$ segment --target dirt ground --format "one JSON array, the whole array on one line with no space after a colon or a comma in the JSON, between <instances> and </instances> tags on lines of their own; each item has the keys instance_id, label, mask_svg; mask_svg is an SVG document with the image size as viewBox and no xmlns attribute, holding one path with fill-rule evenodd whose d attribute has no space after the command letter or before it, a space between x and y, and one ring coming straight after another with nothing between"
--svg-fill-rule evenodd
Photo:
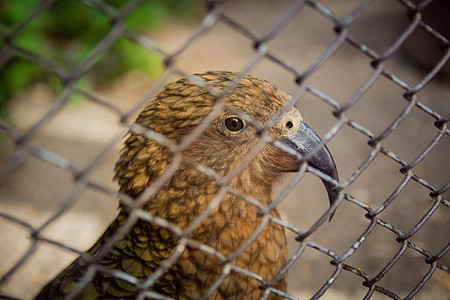
<instances>
[{"instance_id":1,"label":"dirt ground","mask_svg":"<svg viewBox=\"0 0 450 300\"><path fill-rule=\"evenodd\" d=\"M85 168L108 142L119 136L122 130L117 115L101 106L88 101L69 104L32 139L33 144L63 156L78 168ZM75 187L70 173L29 155L18 169L0 184L0 210L37 227L41 226L59 207ZM43 235L85 252L117 215L117 199L92 189L85 189L72 207L45 230ZM176 62L176 66L189 74L210 70L240 71L254 53L251 41L220 21L191 46ZM336 37L332 23L310 7L305 7L268 45L269 51L300 70L304 70L327 49ZM370 60L354 47L344 43L306 82L341 103L347 101L371 75ZM385 77L380 77L361 99L347 113L348 117L377 135L383 132L409 104L402 96L405 91ZM29 300L50 279L76 258L74 254L54 246L39 244L38 249L0 290L4 294ZM402 5L389 1L375 1L348 29L355 38L380 53L397 38L409 23ZM369 166L344 192L375 209L381 205L404 179L397 162L380 153ZM308 230L327 208L326 194L319 179L308 173L279 206L283 220L304 231ZM340 255L346 253L370 224L363 209L345 200L331 222L320 227L309 239ZM409 116L380 144L407 162L413 161L438 133L433 117L414 106ZM308 247L305 252L290 270L288 292L300 299L310 299L335 271L329 257ZM380 217L404 232L408 232L434 204L428 189L415 181L411 181ZM380 272L400 248L394 233L378 225L360 247L346 262L373 277ZM328 144L337 164L341 182L345 182L367 158L372 150L365 135L345 124ZM263 34L290 7L291 1L232 1L223 7L228 15L256 34ZM410 293L430 268L418 252L408 248L398 262L378 284L404 298ZM45 84L36 84L20 97L10 102L10 122L24 131L37 122L49 108L55 98ZM139 72L135 71L125 75L108 89L96 90L96 94L124 112L140 101L151 85ZM441 204L433 215L409 241L435 255L448 244L450 236L449 208ZM0 217L0 277L9 270L31 246L27 230ZM423 42L415 36L386 61L385 67L411 87L419 83L433 67L413 60L415 47ZM412 171L435 187L441 187L450 179L450 138L445 134L436 147ZM336 122L331 107L311 93L307 93L296 103L306 122L322 137ZM450 111L450 78L448 74L438 74L417 96L420 102L445 117ZM323 299L362 299L367 292L360 277L343 270L336 281L326 293ZM147 35L170 53L178 49L192 33L194 26L171 21L165 28ZM297 86L291 73L266 58L249 73L275 83L291 94ZM114 190L118 188L112 180L114 166L121 144L120 138L87 177L93 181ZM450 275L439 269L414 299L448 299L450 295ZM335 1L321 2L341 19L357 7L356 0ZM13 144L6 138L0 150L0 166L4 166L14 152ZM290 254L300 246L288 232ZM446 266L450 265L449 255L440 260ZM371 299L388 299L381 294L375 293ZM279 194L290 177L276 189ZM421 49L420 56L426 56L430 53ZM449 200L449 192L442 195Z\"/></svg>"}]
</instances>

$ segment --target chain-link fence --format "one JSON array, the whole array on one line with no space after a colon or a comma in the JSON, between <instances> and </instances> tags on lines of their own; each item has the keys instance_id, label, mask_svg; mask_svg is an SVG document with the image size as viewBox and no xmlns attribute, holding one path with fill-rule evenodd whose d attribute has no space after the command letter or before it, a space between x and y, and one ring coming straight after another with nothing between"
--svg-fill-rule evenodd
<instances>
[{"instance_id":1,"label":"chain-link fence","mask_svg":"<svg viewBox=\"0 0 450 300\"><path fill-rule=\"evenodd\" d=\"M263 300L275 296L288 299L324 298L329 299L444 299L450 296L449 259L448 181L450 170L448 128L450 97L448 70L449 5L447 1L350 1L207 1L205 17L195 26L173 22L152 35L132 30L126 26L127 17L141 7L143 1L127 1L120 10L98 0L78 0L81 4L109 19L112 27L82 61L69 67L46 58L45 51L21 46L16 41L40 15L58 5L61 1L41 0L12 28L1 27L2 44L0 66L4 67L16 56L50 73L63 83L64 88L56 97L41 83L10 102L7 120L0 121L3 141L0 195L0 290L2 295L18 298L32 298L49 281L80 255L87 263L87 270L68 299L91 282L95 274L106 274L135 287L138 299L173 299L151 289L190 248L215 257L219 273L202 297L206 299L215 293L233 272L244 281L257 280ZM200 77L189 75L209 70L230 70L263 78L276 84L291 94L304 119L322 137L335 159L341 182L333 188L339 195L335 217L328 223L327 196L317 176L331 182L330 178L302 164L300 169L276 188L269 206L228 186L230 178L221 176L202 165L194 166L198 172L220 183L221 188L206 210L183 228L143 209L150 196L158 192L177 170L185 149L199 138L222 109L219 95L215 111L178 144L133 122L137 114L169 81L183 76L216 94ZM154 228L164 228L177 236L175 249L146 280L98 263L137 222L151 223ZM168 147L175 159L135 202L117 191L112 170L127 131ZM255 209L259 221L255 229L228 257L210 245L202 245L190 235L224 199L230 193ZM91 89L78 85L79 81L97 67L97 61L109 58L109 49L120 39L126 39L162 59L165 69L156 82L150 84L137 72L132 72L107 89ZM283 227L287 236L288 260L271 279L234 263L265 228L273 225ZM117 215L118 198L131 212L127 220L96 254L84 254ZM265 144L272 143L263 125L258 135L265 137L238 169L249 163ZM286 292L273 284L285 274L290 274ZM84 101L77 104L68 100L74 95L81 95ZM276 207L281 213L280 219L271 213Z\"/></svg>"}]
</instances>

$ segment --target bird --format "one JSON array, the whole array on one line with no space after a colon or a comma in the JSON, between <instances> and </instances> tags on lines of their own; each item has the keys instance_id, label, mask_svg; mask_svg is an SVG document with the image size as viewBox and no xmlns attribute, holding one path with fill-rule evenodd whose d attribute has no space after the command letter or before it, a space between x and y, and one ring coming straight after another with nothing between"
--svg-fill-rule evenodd
<instances>
[{"instance_id":1,"label":"bird","mask_svg":"<svg viewBox=\"0 0 450 300\"><path fill-rule=\"evenodd\" d=\"M187 76L167 85L147 104L134 123L163 137L175 145L181 145L199 125L211 114L218 103L222 104L220 111L216 112L201 134L178 150L182 158L172 175L139 207L144 211L184 230L203 212L207 211L206 216L186 237L197 244L185 244L180 253L146 290L166 299L260 299L265 291L262 284L272 280L272 288L282 291L287 289L287 273L276 276L288 261L287 244L284 227L273 220L282 218L276 208L267 211L268 221L263 227L260 209L271 204L272 187L287 173L297 172L302 164L301 157L311 152L308 164L338 181L336 165L327 147L321 144L321 139L304 121L298 109L294 106L284 109L292 98L280 88L263 79L228 71L211 71L193 75L204 84L199 84ZM180 244L180 235L159 224L140 217L127 233L95 263L109 270L118 270L134 277L135 283L117 277L111 272L97 271L90 281L82 281L89 265L81 256L77 259L42 289L35 299L62 299L79 285L84 284L73 299L133 299L144 290L138 283L144 282L164 264ZM115 178L119 185L119 191L136 200L160 178L176 159L176 153L165 143L155 141L141 132L130 131L115 167ZM121 204L118 216L94 245L86 253L96 255L128 220L132 211L126 204ZM331 206L336 200L333 185L323 179ZM276 141L284 144L291 152L276 146ZM214 251L207 251L195 245L205 245ZM268 299L280 299L276 294L271 293ZM252 154L252 149L261 145L256 153ZM221 197L217 197L221 190L226 190ZM220 97L210 89L221 92ZM248 200L255 199L259 206ZM218 199L216 205L207 206ZM251 276L241 270L247 270Z\"/></svg>"}]
</instances>

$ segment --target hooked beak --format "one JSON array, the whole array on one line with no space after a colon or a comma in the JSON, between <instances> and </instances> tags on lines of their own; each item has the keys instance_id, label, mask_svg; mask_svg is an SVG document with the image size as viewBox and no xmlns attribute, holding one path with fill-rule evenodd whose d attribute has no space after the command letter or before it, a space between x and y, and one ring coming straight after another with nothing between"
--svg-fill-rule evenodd
<instances>
[{"instance_id":1,"label":"hooked beak","mask_svg":"<svg viewBox=\"0 0 450 300\"><path fill-rule=\"evenodd\" d=\"M301 122L299 130L293 135L284 137L283 141L289 145L303 156L307 154L319 145L321 141L320 137L305 123ZM321 149L320 149L308 160L308 164L312 167L331 177L337 181L339 181L337 170L334 160L325 144ZM333 187L332 183L322 179L322 181L326 189L328 195L330 206L337 200L337 195L332 192ZM330 221L331 219L334 213L330 215Z\"/></svg>"}]
</instances>

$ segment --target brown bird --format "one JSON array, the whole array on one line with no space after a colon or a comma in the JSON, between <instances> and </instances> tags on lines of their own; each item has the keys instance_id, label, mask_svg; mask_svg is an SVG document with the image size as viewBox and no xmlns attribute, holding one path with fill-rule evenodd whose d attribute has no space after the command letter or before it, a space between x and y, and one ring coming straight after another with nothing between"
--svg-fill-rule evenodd
<instances>
[{"instance_id":1,"label":"brown bird","mask_svg":"<svg viewBox=\"0 0 450 300\"><path fill-rule=\"evenodd\" d=\"M298 156L281 150L271 142L261 143L261 126L273 122L266 132L274 141L280 141L303 156L320 143L319 137L304 123L298 109L291 107L274 122L270 121L286 104L290 96L267 81L245 75L222 99L224 106L213 122L181 153L183 158L176 171L141 208L185 230L204 211L210 209L205 219L188 234L189 239L208 246L216 251L208 251L191 243L187 245L150 287L142 285L174 252L180 244L180 235L152 220L139 219L127 234L110 249L97 264L104 267L122 271L133 276L135 281L117 278L110 272L99 270L77 295L75 299L133 299L143 290L177 299L197 299L202 297L210 299L259 299L263 294L262 283L272 280L288 260L284 227L270 221L255 235L263 219L257 206L243 199L245 194L265 206L271 203L272 186L286 172L296 172L299 168ZM200 87L185 78L166 86L138 116L136 123L166 137L179 146L194 128L204 120L217 101L207 89ZM176 159L170 149L140 134L130 133L115 169L121 191L136 199L161 176ZM44 288L36 299L61 299L75 288L87 271L88 264L80 257ZM128 205L122 205L120 214L88 253L94 256L130 217ZM335 164L327 148L323 146L307 163L338 180ZM209 72L197 75L209 86L223 92L239 75L229 72ZM271 286L282 291L286 290L286 275L282 277ZM259 151L248 159L248 164L239 166L257 145L262 145ZM324 181L331 205L336 199L331 191L332 185ZM229 182L217 178L225 178L237 168L241 168ZM268 212L269 216L279 218L279 212L275 209ZM238 270L251 271L256 276L248 276ZM241 245L250 238L247 248ZM216 206L207 206L217 200ZM228 258L225 265L221 258ZM215 197L223 191L223 197ZM245 117L250 116L256 123Z\"/></svg>"}]
</instances>

